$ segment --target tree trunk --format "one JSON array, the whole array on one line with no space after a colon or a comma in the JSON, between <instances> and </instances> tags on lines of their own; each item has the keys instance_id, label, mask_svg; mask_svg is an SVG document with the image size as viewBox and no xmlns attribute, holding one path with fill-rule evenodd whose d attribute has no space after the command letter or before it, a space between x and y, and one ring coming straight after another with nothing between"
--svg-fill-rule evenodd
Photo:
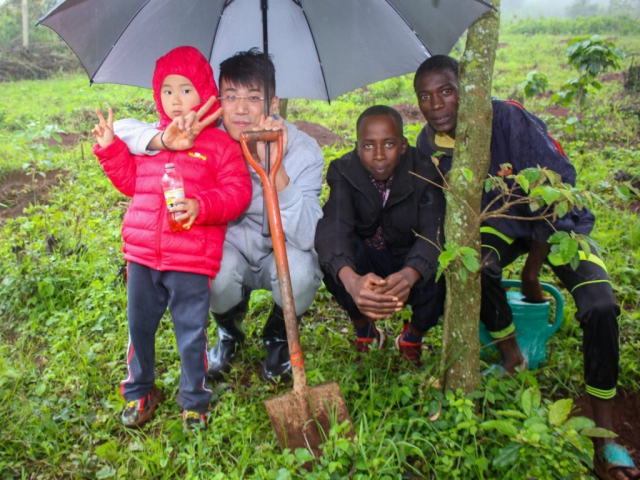
<instances>
[{"instance_id":1,"label":"tree trunk","mask_svg":"<svg viewBox=\"0 0 640 480\"><path fill-rule=\"evenodd\" d=\"M28 0L22 0L22 44L24 48L29 48L29 31L28 8Z\"/></svg>"},{"instance_id":2,"label":"tree trunk","mask_svg":"<svg viewBox=\"0 0 640 480\"><path fill-rule=\"evenodd\" d=\"M476 220L480 211L483 188L490 161L490 146L492 123L491 93L492 77L498 40L499 24L499 15L496 10L483 15L469 30L465 50L460 62L459 79L459 105L455 148L450 178L450 191L446 192L447 208L445 223L446 242L473 248L480 254L480 232ZM442 370L445 390L455 390L459 388L468 393L477 389L480 382L480 371L479 364L480 350L478 324L480 316L480 276L472 273L464 284L454 269L448 268L445 272L447 291L443 340ZM474 175L470 183L462 173L461 169L469 169ZM493 4L499 9L499 0L493 0Z\"/></svg>"}]
</instances>

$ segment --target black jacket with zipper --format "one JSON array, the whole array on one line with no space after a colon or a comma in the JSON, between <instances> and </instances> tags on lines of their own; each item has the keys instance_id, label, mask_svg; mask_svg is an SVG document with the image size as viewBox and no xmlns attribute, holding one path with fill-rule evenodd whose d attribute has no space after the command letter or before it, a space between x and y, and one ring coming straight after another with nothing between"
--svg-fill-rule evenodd
<instances>
[{"instance_id":1,"label":"black jacket with zipper","mask_svg":"<svg viewBox=\"0 0 640 480\"><path fill-rule=\"evenodd\" d=\"M315 246L322 269L339 281L338 272L345 266L355 267L356 238L364 239L373 236L380 223L387 248L395 255L406 255L405 265L415 268L422 276L421 283L433 278L437 269L439 250L434 244L442 247L445 201L442 189L422 178L441 183L440 176L432 162L413 147L408 147L407 152L401 157L394 173L392 186L385 206L383 207L382 197L372 184L369 174L362 165L360 158L355 150L332 162L328 167L327 182L330 188L329 198L323 208L323 217L318 222L315 238ZM430 240L417 237L416 233Z\"/></svg>"}]
</instances>

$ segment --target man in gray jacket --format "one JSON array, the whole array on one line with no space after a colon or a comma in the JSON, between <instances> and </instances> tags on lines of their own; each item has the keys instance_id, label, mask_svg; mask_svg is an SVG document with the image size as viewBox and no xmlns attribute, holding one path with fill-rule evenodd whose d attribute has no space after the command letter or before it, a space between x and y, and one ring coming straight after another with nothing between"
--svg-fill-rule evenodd
<instances>
[{"instance_id":1,"label":"man in gray jacket","mask_svg":"<svg viewBox=\"0 0 640 480\"><path fill-rule=\"evenodd\" d=\"M324 160L318 144L310 137L289 123L264 117L264 88L265 68L269 71L270 112L277 112L279 99L275 94L275 71L272 61L256 49L240 52L221 63L219 78L222 123L226 131L237 141L241 132L259 128L283 129L286 148L282 163L276 175L276 181L297 316L301 316L311 306L322 277L314 247L314 237L317 222L322 215L319 197L321 191ZM219 341L208 353L210 379L217 379L230 370L230 363L246 338L240 326L248 309L250 294L255 288L273 291L274 305L264 326L262 335L266 353L263 369L264 379L275 380L291 371L280 293L271 237L262 236L264 195L260 179L256 172L251 169L253 192L251 204L242 216L228 226L220 271L213 281L211 307L218 330ZM132 153L151 155L162 149L177 150L188 149L204 124L199 124L199 118L191 116L176 122L164 132L133 119L121 120L115 124L116 133L129 147ZM178 129L184 134L174 135Z\"/></svg>"}]
</instances>

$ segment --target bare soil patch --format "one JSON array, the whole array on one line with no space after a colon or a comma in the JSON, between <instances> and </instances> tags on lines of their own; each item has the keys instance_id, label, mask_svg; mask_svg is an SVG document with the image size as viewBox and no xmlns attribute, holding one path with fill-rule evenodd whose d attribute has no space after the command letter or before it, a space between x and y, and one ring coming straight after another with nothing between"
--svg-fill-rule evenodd
<instances>
[{"instance_id":1,"label":"bare soil patch","mask_svg":"<svg viewBox=\"0 0 640 480\"><path fill-rule=\"evenodd\" d=\"M608 73L610 74L605 74L599 77L598 79L602 82L604 83L609 82L618 82L623 83L625 79L625 74L623 73Z\"/></svg>"},{"instance_id":2,"label":"bare soil patch","mask_svg":"<svg viewBox=\"0 0 640 480\"><path fill-rule=\"evenodd\" d=\"M545 113L549 114L557 118L568 118L570 113L569 109L565 107L554 105L549 105L549 106L545 108Z\"/></svg>"},{"instance_id":3,"label":"bare soil patch","mask_svg":"<svg viewBox=\"0 0 640 480\"><path fill-rule=\"evenodd\" d=\"M61 176L66 173L62 170L52 170L45 173L45 177L37 175L34 183L30 177L22 171L13 171L0 180L0 224L9 218L15 218L23 215L23 210L36 201L41 203L46 201L51 187L58 184Z\"/></svg>"},{"instance_id":4,"label":"bare soil patch","mask_svg":"<svg viewBox=\"0 0 640 480\"><path fill-rule=\"evenodd\" d=\"M56 146L56 145L64 147L70 146L74 146L80 142L83 136L78 133L71 133L67 134L60 134L62 142L60 143L53 138L46 139L47 146Z\"/></svg>"},{"instance_id":5,"label":"bare soil patch","mask_svg":"<svg viewBox=\"0 0 640 480\"><path fill-rule=\"evenodd\" d=\"M620 390L614 399L613 418L613 422L615 431L618 435L617 441L628 449L636 465L640 465L640 431L640 392L629 393ZM593 419L590 401L587 397L580 397L573 400L578 409L577 415L586 416Z\"/></svg>"},{"instance_id":6,"label":"bare soil patch","mask_svg":"<svg viewBox=\"0 0 640 480\"><path fill-rule=\"evenodd\" d=\"M403 104L394 105L393 108L398 111L401 115L405 124L424 123L424 118L421 112L417 106L411 104L405 103L401 103Z\"/></svg>"},{"instance_id":7,"label":"bare soil patch","mask_svg":"<svg viewBox=\"0 0 640 480\"><path fill-rule=\"evenodd\" d=\"M344 139L330 130L316 123L303 121L296 121L294 123L298 129L306 133L316 140L321 147L335 145L339 147L343 145Z\"/></svg>"}]
</instances>

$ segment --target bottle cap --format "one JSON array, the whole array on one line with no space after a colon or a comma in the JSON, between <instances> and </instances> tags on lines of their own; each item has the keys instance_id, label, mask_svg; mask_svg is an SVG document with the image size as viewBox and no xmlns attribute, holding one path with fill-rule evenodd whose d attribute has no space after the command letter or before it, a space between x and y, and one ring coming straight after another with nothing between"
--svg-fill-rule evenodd
<instances>
[{"instance_id":1,"label":"bottle cap","mask_svg":"<svg viewBox=\"0 0 640 480\"><path fill-rule=\"evenodd\" d=\"M174 168L174 164L172 163L168 163L166 164L165 165L165 169L172 169Z\"/></svg>"}]
</instances>

